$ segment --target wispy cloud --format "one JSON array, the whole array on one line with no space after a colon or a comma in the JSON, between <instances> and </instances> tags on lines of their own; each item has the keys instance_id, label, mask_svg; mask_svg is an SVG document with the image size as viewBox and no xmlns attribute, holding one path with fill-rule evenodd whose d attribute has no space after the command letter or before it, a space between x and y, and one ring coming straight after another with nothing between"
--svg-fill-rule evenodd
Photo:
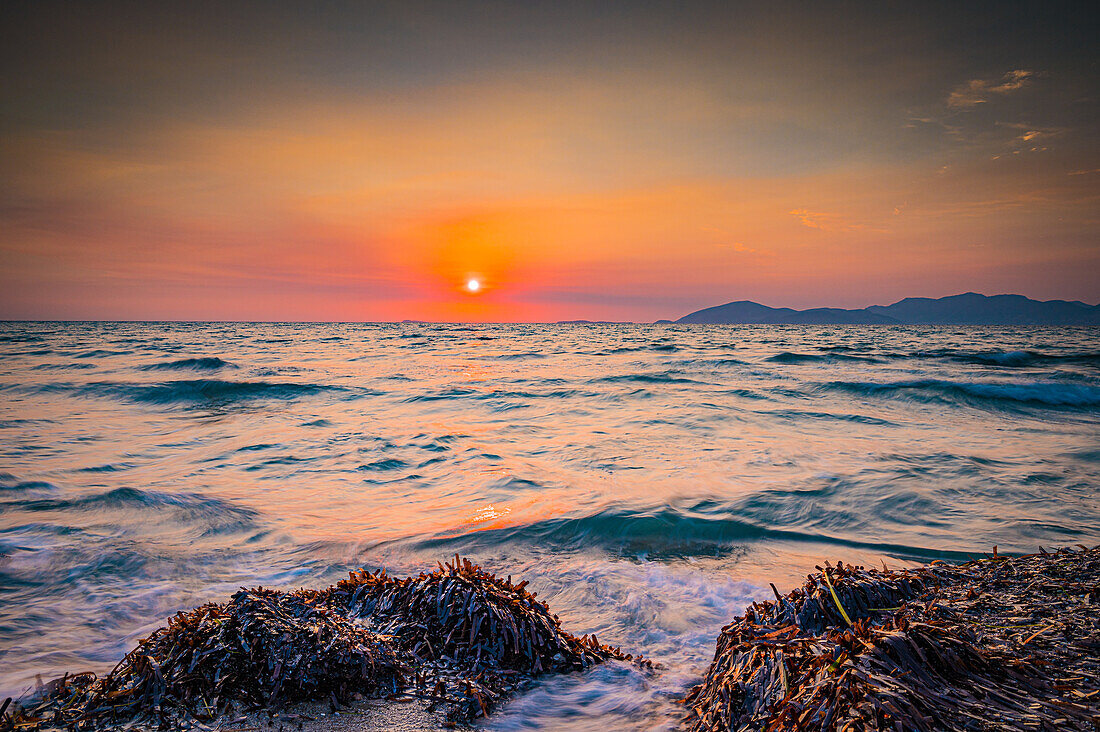
<instances>
[{"instance_id":1,"label":"wispy cloud","mask_svg":"<svg viewBox=\"0 0 1100 732\"><path fill-rule=\"evenodd\" d=\"M839 226L843 227L843 223L838 215L825 212L815 212L804 209L797 209L789 211L789 214L799 219L802 225L811 228L826 230L834 229Z\"/></svg>"},{"instance_id":2,"label":"wispy cloud","mask_svg":"<svg viewBox=\"0 0 1100 732\"><path fill-rule=\"evenodd\" d=\"M1044 127L1023 123L997 123L999 126L1017 131L1019 133L1013 139L1020 143L1037 143L1061 135L1067 131L1063 128L1057 127Z\"/></svg>"},{"instance_id":3,"label":"wispy cloud","mask_svg":"<svg viewBox=\"0 0 1100 732\"><path fill-rule=\"evenodd\" d=\"M971 108L988 101L993 95L1004 95L1019 90L1028 84L1035 75L1035 71L1025 70L1012 70L999 79L973 79L952 90L947 99L947 107L954 109L964 109Z\"/></svg>"},{"instance_id":4,"label":"wispy cloud","mask_svg":"<svg viewBox=\"0 0 1100 732\"><path fill-rule=\"evenodd\" d=\"M993 160L1008 154L1018 155L1022 153L1033 152L1043 152L1048 150L1048 144L1052 139L1060 136L1067 132L1066 128L1056 127L1043 127L1025 123L1011 123L997 122L998 127L1013 131L1013 137L1007 141L1008 150L993 156Z\"/></svg>"},{"instance_id":5,"label":"wispy cloud","mask_svg":"<svg viewBox=\"0 0 1100 732\"><path fill-rule=\"evenodd\" d=\"M863 224L851 222L839 214L828 212L812 211L805 209L794 209L788 213L798 219L803 226L824 231L870 231L882 233L883 230L869 227Z\"/></svg>"}]
</instances>

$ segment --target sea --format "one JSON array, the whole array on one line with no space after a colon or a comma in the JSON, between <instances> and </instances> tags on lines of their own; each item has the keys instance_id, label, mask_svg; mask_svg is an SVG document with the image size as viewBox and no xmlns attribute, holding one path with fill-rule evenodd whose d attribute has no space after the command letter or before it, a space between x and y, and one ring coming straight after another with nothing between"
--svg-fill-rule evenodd
<instances>
[{"instance_id":1,"label":"sea","mask_svg":"<svg viewBox=\"0 0 1100 732\"><path fill-rule=\"evenodd\" d=\"M546 678L480 725L492 730L671 730L682 711L676 702L710 664L718 631L752 602L792 588L824 560L903 567L938 559L952 561L1100 541L1100 329L1015 327L360 324L0 322L0 698L32 688L36 674L109 670L135 643L177 611L226 598L240 587L325 587L360 567L412 575L458 553L499 574L525 579L572 633L587 633L658 662L653 672L614 662L582 674Z\"/></svg>"}]
</instances>

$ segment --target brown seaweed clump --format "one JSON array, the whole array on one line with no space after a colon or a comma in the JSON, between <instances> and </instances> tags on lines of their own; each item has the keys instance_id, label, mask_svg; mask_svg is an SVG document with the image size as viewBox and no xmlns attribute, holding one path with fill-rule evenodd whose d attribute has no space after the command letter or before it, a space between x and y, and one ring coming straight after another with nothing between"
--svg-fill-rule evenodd
<instances>
[{"instance_id":1,"label":"brown seaweed clump","mask_svg":"<svg viewBox=\"0 0 1100 732\"><path fill-rule=\"evenodd\" d=\"M521 583L499 578L456 556L454 562L415 577L395 580L383 572L356 572L327 590L240 590L226 604L210 604L179 614L141 642L104 678L91 673L64 676L40 687L34 700L0 712L0 731L46 728L85 729L134 725L159 728L207 727L219 717L258 710L274 711L296 701L327 700L336 708L357 696L426 699L433 708L442 705L449 719L460 722L486 715L503 699L543 673L579 670L612 658L650 665L590 637L576 637L562 630L557 617Z\"/></svg>"},{"instance_id":2,"label":"brown seaweed clump","mask_svg":"<svg viewBox=\"0 0 1100 732\"><path fill-rule=\"evenodd\" d=\"M651 666L650 662L600 643L595 636L577 637L563 630L547 605L526 589L527 582L512 583L511 577L501 579L456 555L453 563L440 564L438 570L403 579L393 579L384 573L355 572L325 593L325 601L355 617L363 618L373 630L391 639L400 656L417 670L417 685L458 692L452 702L465 709L463 716L474 717L488 713L496 703L542 673L579 671L612 658Z\"/></svg>"},{"instance_id":3,"label":"brown seaweed clump","mask_svg":"<svg viewBox=\"0 0 1100 732\"><path fill-rule=\"evenodd\" d=\"M714 660L703 681L683 700L689 711L685 721L691 732L726 730L911 730L1100 729L1100 547L1080 551L1062 550L1011 559L999 555L957 566L936 562L926 568L895 572L843 565L819 567L802 588L772 602L756 603L720 633Z\"/></svg>"},{"instance_id":4,"label":"brown seaweed clump","mask_svg":"<svg viewBox=\"0 0 1100 732\"><path fill-rule=\"evenodd\" d=\"M456 555L454 564L441 565L437 571L396 581L382 573L373 575L361 573L337 584L329 600L349 609L355 616L369 618L381 633L391 634L416 657L433 660L442 658L475 668L496 668L535 673L551 670L560 672L583 669L612 657L623 657L619 650L599 643L595 636L579 638L562 630L557 616L551 614L547 605L526 589L527 581L512 584L511 578L498 578Z\"/></svg>"},{"instance_id":5,"label":"brown seaweed clump","mask_svg":"<svg viewBox=\"0 0 1100 732\"><path fill-rule=\"evenodd\" d=\"M209 604L176 615L124 657L111 673L101 679L89 673L63 677L44 686L45 700L38 714L27 713L25 722L48 722L64 726L88 726L144 720L162 723L170 719L213 720L218 714L242 707L279 708L286 704L311 699L345 700L352 691L363 693L394 692L400 674L396 657L382 638L340 615L297 594L258 588L239 591L226 604Z\"/></svg>"}]
</instances>

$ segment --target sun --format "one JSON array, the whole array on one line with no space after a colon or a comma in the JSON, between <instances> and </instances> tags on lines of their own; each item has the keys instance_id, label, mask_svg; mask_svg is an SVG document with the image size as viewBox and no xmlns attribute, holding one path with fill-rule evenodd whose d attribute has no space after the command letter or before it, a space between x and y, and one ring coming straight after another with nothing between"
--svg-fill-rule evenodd
<instances>
[{"instance_id":1,"label":"sun","mask_svg":"<svg viewBox=\"0 0 1100 732\"><path fill-rule=\"evenodd\" d=\"M475 278L470 278L465 284L465 288L468 292L473 293L479 292L482 286L480 281Z\"/></svg>"}]
</instances>

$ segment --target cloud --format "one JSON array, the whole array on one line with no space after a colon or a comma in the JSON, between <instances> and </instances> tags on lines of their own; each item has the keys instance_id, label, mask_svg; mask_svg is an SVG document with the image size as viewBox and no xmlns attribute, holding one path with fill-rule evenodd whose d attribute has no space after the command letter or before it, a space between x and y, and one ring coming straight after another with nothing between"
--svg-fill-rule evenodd
<instances>
[{"instance_id":1,"label":"cloud","mask_svg":"<svg viewBox=\"0 0 1100 732\"><path fill-rule=\"evenodd\" d=\"M1064 134L1069 130L1061 127L1043 127L1030 124L998 122L996 126L1012 130L1012 138L1006 142L1006 149L993 157L995 160L1008 153L1016 155L1028 152L1043 152L1050 149L1047 145L1051 140Z\"/></svg>"},{"instance_id":2,"label":"cloud","mask_svg":"<svg viewBox=\"0 0 1100 732\"><path fill-rule=\"evenodd\" d=\"M860 232L881 234L888 233L887 229L882 228L852 221L839 214L828 212L811 211L806 209L797 209L787 212L792 216L798 218L801 224L806 227L826 232Z\"/></svg>"},{"instance_id":3,"label":"cloud","mask_svg":"<svg viewBox=\"0 0 1100 732\"><path fill-rule=\"evenodd\" d=\"M1043 127L1021 123L1000 123L999 121L998 126L1008 128L1019 132L1014 138L1014 140L1021 143L1033 143L1039 141L1046 140L1063 134L1068 130L1058 127Z\"/></svg>"},{"instance_id":4,"label":"cloud","mask_svg":"<svg viewBox=\"0 0 1100 732\"><path fill-rule=\"evenodd\" d=\"M962 84L951 92L947 100L947 107L954 109L968 109L988 101L992 95L1004 95L1023 88L1035 76L1035 72L1027 70L1012 70L998 80L975 79Z\"/></svg>"},{"instance_id":5,"label":"cloud","mask_svg":"<svg viewBox=\"0 0 1100 732\"><path fill-rule=\"evenodd\" d=\"M805 209L790 210L789 214L799 219L801 224L807 227L827 231L845 231L865 228L861 225L849 223L842 217L836 213L810 211Z\"/></svg>"}]
</instances>

